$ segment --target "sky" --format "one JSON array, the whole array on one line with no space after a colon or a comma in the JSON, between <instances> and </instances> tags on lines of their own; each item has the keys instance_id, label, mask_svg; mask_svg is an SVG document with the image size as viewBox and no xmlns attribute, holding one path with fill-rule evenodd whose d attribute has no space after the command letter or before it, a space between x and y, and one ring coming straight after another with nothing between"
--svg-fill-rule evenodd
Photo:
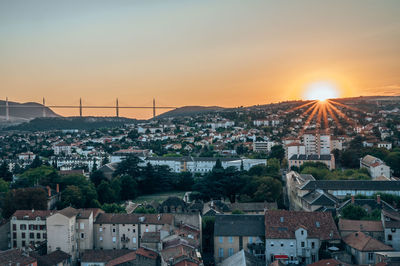
<instances>
[{"instance_id":1,"label":"sky","mask_svg":"<svg viewBox=\"0 0 400 266\"><path fill-rule=\"evenodd\" d=\"M182 106L193 105L233 107L245 106L298 99L304 99L305 92L310 85L320 82L334 84L340 97L379 95L400 95L400 0L394 0L306 0L298 1L188 0L183 1L147 0L138 1L132 0L0 0L0 97L20 102L35 101L39 103L44 96L48 105L77 105L81 97L84 105L114 105L117 97L121 106L151 106L154 97L158 106ZM129 117L148 118L152 116L152 110L121 110L120 115ZM114 115L114 110L84 110L84 115ZM78 110L56 109L57 113L64 115L78 115Z\"/></svg>"}]
</instances>

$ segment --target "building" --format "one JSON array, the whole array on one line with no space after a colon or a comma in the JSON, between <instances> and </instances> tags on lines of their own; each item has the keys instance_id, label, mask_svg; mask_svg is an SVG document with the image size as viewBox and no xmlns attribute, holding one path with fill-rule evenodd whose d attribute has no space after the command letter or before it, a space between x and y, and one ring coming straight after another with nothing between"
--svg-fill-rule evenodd
<instances>
[{"instance_id":1,"label":"building","mask_svg":"<svg viewBox=\"0 0 400 266\"><path fill-rule=\"evenodd\" d=\"M11 244L12 248L24 248L30 245L34 246L39 244L47 239L46 218L51 215L54 211L46 210L17 210L11 217L10 222L11 240Z\"/></svg>"},{"instance_id":2,"label":"building","mask_svg":"<svg viewBox=\"0 0 400 266\"><path fill-rule=\"evenodd\" d=\"M243 249L238 252L224 260L222 262L219 266L229 266L233 265L238 266L265 266L265 261L261 260L252 254L247 252Z\"/></svg>"},{"instance_id":3,"label":"building","mask_svg":"<svg viewBox=\"0 0 400 266\"><path fill-rule=\"evenodd\" d=\"M285 145L285 149L286 157L288 160L294 155L304 155L306 154L305 147L304 145L296 142L292 142L292 143Z\"/></svg>"},{"instance_id":4,"label":"building","mask_svg":"<svg viewBox=\"0 0 400 266\"><path fill-rule=\"evenodd\" d=\"M392 143L388 142L378 142L377 147L380 148L384 148L388 150L391 150L392 148Z\"/></svg>"},{"instance_id":5,"label":"building","mask_svg":"<svg viewBox=\"0 0 400 266\"><path fill-rule=\"evenodd\" d=\"M331 152L331 138L330 134L326 133L314 132L308 132L303 135L303 144L305 145L306 155L329 155Z\"/></svg>"},{"instance_id":6,"label":"building","mask_svg":"<svg viewBox=\"0 0 400 266\"><path fill-rule=\"evenodd\" d=\"M375 194L391 194L400 196L400 181L384 181L362 180L308 180L299 187L300 190L308 191L309 192L318 189L327 192L335 197L339 199L343 199L347 196L356 195L360 195L371 196Z\"/></svg>"},{"instance_id":7,"label":"building","mask_svg":"<svg viewBox=\"0 0 400 266\"><path fill-rule=\"evenodd\" d=\"M400 251L400 213L396 211L391 211L383 210L381 214L382 221L384 232L384 241L386 245L393 247L396 251Z\"/></svg>"},{"instance_id":8,"label":"building","mask_svg":"<svg viewBox=\"0 0 400 266\"><path fill-rule=\"evenodd\" d=\"M53 146L53 150L55 155L71 155L72 151L72 149L71 145L70 145L65 142L59 142Z\"/></svg>"},{"instance_id":9,"label":"building","mask_svg":"<svg viewBox=\"0 0 400 266\"><path fill-rule=\"evenodd\" d=\"M393 251L393 248L361 232L354 232L344 237L343 240L346 245L346 250L354 256L354 263L360 265L373 264L377 263L376 252Z\"/></svg>"},{"instance_id":10,"label":"building","mask_svg":"<svg viewBox=\"0 0 400 266\"><path fill-rule=\"evenodd\" d=\"M30 266L36 266L38 265L37 260L36 258L32 257L27 253L26 252L19 249L11 249L4 251L0 251L0 265L9 265Z\"/></svg>"},{"instance_id":11,"label":"building","mask_svg":"<svg viewBox=\"0 0 400 266\"><path fill-rule=\"evenodd\" d=\"M276 145L276 143L272 141L254 141L253 144L253 151L256 152L262 152L267 153L271 151L272 146Z\"/></svg>"},{"instance_id":12,"label":"building","mask_svg":"<svg viewBox=\"0 0 400 266\"><path fill-rule=\"evenodd\" d=\"M242 250L251 253L264 261L264 236L265 232L264 215L215 215L214 236L214 257L216 262L221 262L225 259Z\"/></svg>"},{"instance_id":13,"label":"building","mask_svg":"<svg viewBox=\"0 0 400 266\"><path fill-rule=\"evenodd\" d=\"M299 155L295 154L290 157L288 162L289 168L294 167L298 167L298 168L306 162L319 162L325 164L329 170L331 170L335 169L335 159L333 154L323 155L315 155L317 154L309 155L301 154Z\"/></svg>"},{"instance_id":14,"label":"building","mask_svg":"<svg viewBox=\"0 0 400 266\"><path fill-rule=\"evenodd\" d=\"M256 165L267 165L267 159L250 159L232 158L224 157L220 158L204 157L147 157L144 161L143 165L149 163L154 166L166 166L170 168L172 172L178 173L182 172L201 173L208 173L213 169L216 164L217 160L220 160L223 168L234 167L239 170L239 169L248 170L252 167Z\"/></svg>"},{"instance_id":15,"label":"building","mask_svg":"<svg viewBox=\"0 0 400 266\"><path fill-rule=\"evenodd\" d=\"M75 262L77 258L79 258L83 250L94 248L93 222L99 214L103 212L101 209L75 209L70 206L47 217L46 221L47 237L48 235L47 244L47 252L50 253L56 250L60 250L70 255L72 262Z\"/></svg>"},{"instance_id":16,"label":"building","mask_svg":"<svg viewBox=\"0 0 400 266\"><path fill-rule=\"evenodd\" d=\"M283 259L290 263L304 263L309 264L319 260L319 250L322 245L331 244L339 244L341 238L331 214L327 212L312 212L277 210L267 210L265 213L265 254L267 263L271 263L277 259Z\"/></svg>"},{"instance_id":17,"label":"building","mask_svg":"<svg viewBox=\"0 0 400 266\"><path fill-rule=\"evenodd\" d=\"M342 238L343 238L348 235L357 232L363 232L363 233L372 237L380 241L384 241L384 232L382 222L380 221L357 220L340 219L339 220L338 227Z\"/></svg>"},{"instance_id":18,"label":"building","mask_svg":"<svg viewBox=\"0 0 400 266\"><path fill-rule=\"evenodd\" d=\"M390 179L391 175L390 167L386 165L383 161L375 157L370 155L367 155L361 159L360 162L360 168L366 168L373 179L376 179L381 176L384 176Z\"/></svg>"},{"instance_id":19,"label":"building","mask_svg":"<svg viewBox=\"0 0 400 266\"><path fill-rule=\"evenodd\" d=\"M83 266L89 266L96 265L100 266L113 265L117 265L126 263L128 265L139 265L134 263L136 259L136 251L125 249L120 250L86 250L82 253L81 264Z\"/></svg>"},{"instance_id":20,"label":"building","mask_svg":"<svg viewBox=\"0 0 400 266\"><path fill-rule=\"evenodd\" d=\"M138 249L141 245L141 240L144 234L148 232L160 232L161 237L169 235L174 225L174 216L171 214L116 214L102 213L97 218L94 224L94 248L107 250L108 249Z\"/></svg>"},{"instance_id":21,"label":"building","mask_svg":"<svg viewBox=\"0 0 400 266\"><path fill-rule=\"evenodd\" d=\"M39 266L71 266L72 264L71 257L72 256L60 250L57 250L43 256L39 256L33 253L30 255L37 259L38 263Z\"/></svg>"}]
</instances>

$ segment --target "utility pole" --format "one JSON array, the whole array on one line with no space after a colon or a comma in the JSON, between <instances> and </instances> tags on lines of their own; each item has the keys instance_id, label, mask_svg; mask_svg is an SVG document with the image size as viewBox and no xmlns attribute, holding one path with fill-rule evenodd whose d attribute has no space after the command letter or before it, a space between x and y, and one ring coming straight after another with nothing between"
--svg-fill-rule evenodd
<instances>
[{"instance_id":1,"label":"utility pole","mask_svg":"<svg viewBox=\"0 0 400 266\"><path fill-rule=\"evenodd\" d=\"M153 119L155 119L156 113L155 98L153 98Z\"/></svg>"},{"instance_id":2,"label":"utility pole","mask_svg":"<svg viewBox=\"0 0 400 266\"><path fill-rule=\"evenodd\" d=\"M80 97L80 104L79 109L80 113L80 117L82 117L82 100Z\"/></svg>"},{"instance_id":3,"label":"utility pole","mask_svg":"<svg viewBox=\"0 0 400 266\"><path fill-rule=\"evenodd\" d=\"M46 117L46 110L45 103L45 99L43 96L43 105L42 103L43 107L42 111L43 110L42 116L45 117Z\"/></svg>"},{"instance_id":4,"label":"utility pole","mask_svg":"<svg viewBox=\"0 0 400 266\"><path fill-rule=\"evenodd\" d=\"M9 121L9 106L8 97L6 97L6 120Z\"/></svg>"},{"instance_id":5,"label":"utility pole","mask_svg":"<svg viewBox=\"0 0 400 266\"><path fill-rule=\"evenodd\" d=\"M116 98L116 117L119 117L119 109L118 98Z\"/></svg>"}]
</instances>

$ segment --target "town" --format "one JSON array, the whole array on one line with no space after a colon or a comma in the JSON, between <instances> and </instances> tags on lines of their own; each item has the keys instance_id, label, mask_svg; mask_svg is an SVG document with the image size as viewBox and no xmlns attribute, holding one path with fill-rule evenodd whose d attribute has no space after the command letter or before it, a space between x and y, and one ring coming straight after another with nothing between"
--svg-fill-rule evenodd
<instances>
[{"instance_id":1,"label":"town","mask_svg":"<svg viewBox=\"0 0 400 266\"><path fill-rule=\"evenodd\" d=\"M127 122L118 126L106 124L94 129L76 117L77 128L62 126L63 118L37 118L21 125L3 126L0 135L0 265L192 265L399 265L400 259L400 100L398 96L335 99L329 102L293 101L247 107L229 108L179 109L167 112L148 120ZM35 123L53 123L56 119L59 127L37 130Z\"/></svg>"}]
</instances>

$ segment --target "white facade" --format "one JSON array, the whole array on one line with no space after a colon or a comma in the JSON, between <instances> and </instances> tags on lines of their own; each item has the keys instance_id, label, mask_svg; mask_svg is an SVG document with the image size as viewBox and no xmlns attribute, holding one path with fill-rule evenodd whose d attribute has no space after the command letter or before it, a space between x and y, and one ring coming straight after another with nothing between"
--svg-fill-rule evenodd
<instances>
[{"instance_id":1,"label":"white facade","mask_svg":"<svg viewBox=\"0 0 400 266\"><path fill-rule=\"evenodd\" d=\"M264 153L270 152L272 147L276 145L276 143L272 141L254 141L253 144L253 151L256 152L266 152Z\"/></svg>"},{"instance_id":2,"label":"white facade","mask_svg":"<svg viewBox=\"0 0 400 266\"><path fill-rule=\"evenodd\" d=\"M360 168L366 168L373 179L375 179L381 176L386 176L384 177L390 178L391 176L391 172L390 167L386 165L383 161L378 158L368 155L366 156L360 160Z\"/></svg>"},{"instance_id":3,"label":"white facade","mask_svg":"<svg viewBox=\"0 0 400 266\"><path fill-rule=\"evenodd\" d=\"M287 159L289 160L293 155L295 155L306 154L306 150L304 145L300 144L293 143L286 146Z\"/></svg>"},{"instance_id":4,"label":"white facade","mask_svg":"<svg viewBox=\"0 0 400 266\"><path fill-rule=\"evenodd\" d=\"M307 156L308 155L314 154L323 155L329 155L331 152L331 136L328 134L314 134L308 133L303 135L303 143L305 146Z\"/></svg>"}]
</instances>

